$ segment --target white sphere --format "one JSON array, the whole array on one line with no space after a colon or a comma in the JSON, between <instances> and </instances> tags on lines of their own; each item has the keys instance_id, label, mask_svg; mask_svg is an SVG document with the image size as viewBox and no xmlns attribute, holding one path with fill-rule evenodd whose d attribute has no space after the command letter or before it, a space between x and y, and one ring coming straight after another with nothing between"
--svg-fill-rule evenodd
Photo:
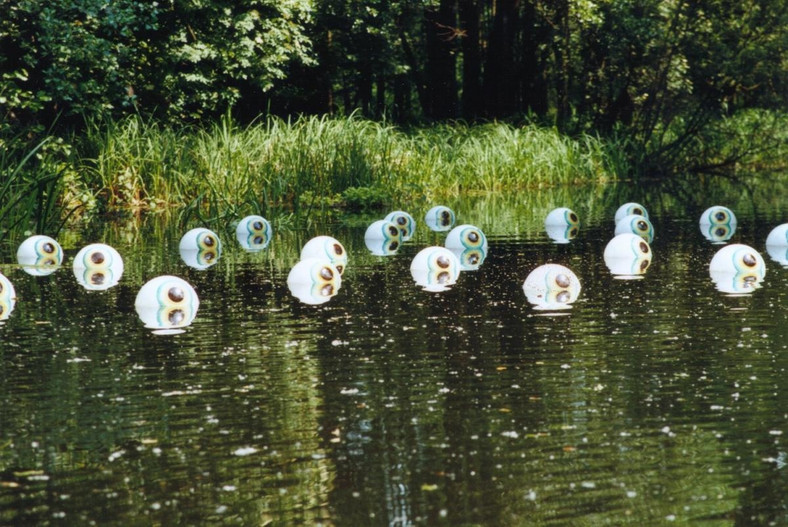
<instances>
[{"instance_id":1,"label":"white sphere","mask_svg":"<svg viewBox=\"0 0 788 527\"><path fill-rule=\"evenodd\" d=\"M14 308L16 300L16 294L13 285L7 277L0 273L0 320L6 320L10 315Z\"/></svg>"},{"instance_id":2,"label":"white sphere","mask_svg":"<svg viewBox=\"0 0 788 527\"><path fill-rule=\"evenodd\" d=\"M447 289L456 282L460 272L460 263L455 254L445 247L431 246L423 249L415 255L410 267L411 274L416 284L429 291L442 291Z\"/></svg>"},{"instance_id":3,"label":"white sphere","mask_svg":"<svg viewBox=\"0 0 788 527\"><path fill-rule=\"evenodd\" d=\"M653 240L654 236L654 230L653 226L647 217L633 214L625 216L618 221L615 228L615 234L632 233L638 235L650 244Z\"/></svg>"},{"instance_id":4,"label":"white sphere","mask_svg":"<svg viewBox=\"0 0 788 527\"><path fill-rule=\"evenodd\" d=\"M699 221L699 228L704 237L713 242L723 242L728 240L732 237L736 230L737 220L734 213L726 207L722 206L712 206L705 210L701 215Z\"/></svg>"},{"instance_id":5,"label":"white sphere","mask_svg":"<svg viewBox=\"0 0 788 527\"><path fill-rule=\"evenodd\" d=\"M788 222L783 224L779 225L772 229L767 237L766 242L766 246L783 247L788 247Z\"/></svg>"},{"instance_id":6,"label":"white sphere","mask_svg":"<svg viewBox=\"0 0 788 527\"><path fill-rule=\"evenodd\" d=\"M364 235L365 244L372 254L379 256L385 256L395 254L402 244L402 231L392 222L388 220L378 220L369 225Z\"/></svg>"},{"instance_id":7,"label":"white sphere","mask_svg":"<svg viewBox=\"0 0 788 527\"><path fill-rule=\"evenodd\" d=\"M222 246L220 238L212 231L206 228L194 228L183 235L179 244L179 252L182 259L186 265L196 269L203 270L215 264L221 256Z\"/></svg>"},{"instance_id":8,"label":"white sphere","mask_svg":"<svg viewBox=\"0 0 788 527\"><path fill-rule=\"evenodd\" d=\"M72 266L74 274L79 284L87 290L105 290L117 285L124 271L124 265L123 260L118 251L108 245L100 243L95 243L83 247L74 258Z\"/></svg>"},{"instance_id":9,"label":"white sphere","mask_svg":"<svg viewBox=\"0 0 788 527\"><path fill-rule=\"evenodd\" d=\"M311 239L304 245L300 254L300 259L315 258L328 260L339 272L341 276L343 274L348 262L348 255L343 245L337 240L330 236L318 236Z\"/></svg>"},{"instance_id":10,"label":"white sphere","mask_svg":"<svg viewBox=\"0 0 788 527\"><path fill-rule=\"evenodd\" d=\"M394 223L402 231L402 242L409 241L412 237L415 231L416 223L412 216L408 213L404 211L393 211L387 215L384 219Z\"/></svg>"},{"instance_id":11,"label":"white sphere","mask_svg":"<svg viewBox=\"0 0 788 527\"><path fill-rule=\"evenodd\" d=\"M325 258L308 257L295 264L288 274L287 284L292 294L302 302L308 304L313 305L325 303L338 293L341 286L341 274L337 268Z\"/></svg>"},{"instance_id":12,"label":"white sphere","mask_svg":"<svg viewBox=\"0 0 788 527\"><path fill-rule=\"evenodd\" d=\"M486 253L488 246L486 237L482 231L477 227L472 225L464 224L453 228L447 236L444 244L446 248L452 250L481 249Z\"/></svg>"},{"instance_id":13,"label":"white sphere","mask_svg":"<svg viewBox=\"0 0 788 527\"><path fill-rule=\"evenodd\" d=\"M615 275L631 276L644 274L650 265L652 258L652 252L650 246L644 239L637 235L632 233L624 233L617 235L609 241L604 251L604 260L611 273Z\"/></svg>"},{"instance_id":14,"label":"white sphere","mask_svg":"<svg viewBox=\"0 0 788 527\"><path fill-rule=\"evenodd\" d=\"M42 276L50 274L56 271L62 263L63 259L63 250L56 240L48 236L42 235L34 235L23 241L18 248L17 253L17 260L19 264L23 266L23 270L27 273L34 276Z\"/></svg>"},{"instance_id":15,"label":"white sphere","mask_svg":"<svg viewBox=\"0 0 788 527\"><path fill-rule=\"evenodd\" d=\"M632 202L628 202L620 206L617 210L615 214L614 219L616 224L624 217L633 214L640 215L649 218L649 215L647 209L639 203Z\"/></svg>"},{"instance_id":16,"label":"white sphere","mask_svg":"<svg viewBox=\"0 0 788 527\"><path fill-rule=\"evenodd\" d=\"M580 223L578 215L570 209L565 207L557 208L549 212L545 219L545 226L553 225L568 226L579 226Z\"/></svg>"},{"instance_id":17,"label":"white sphere","mask_svg":"<svg viewBox=\"0 0 788 527\"><path fill-rule=\"evenodd\" d=\"M756 277L760 281L765 277L766 269L763 257L755 250L751 247L743 244L732 244L724 247L717 251L710 262L709 267L709 273L726 274L743 274Z\"/></svg>"},{"instance_id":18,"label":"white sphere","mask_svg":"<svg viewBox=\"0 0 788 527\"><path fill-rule=\"evenodd\" d=\"M425 216L425 223L431 230L439 232L450 230L456 221L455 213L449 208L445 206L435 206L428 210Z\"/></svg>"},{"instance_id":19,"label":"white sphere","mask_svg":"<svg viewBox=\"0 0 788 527\"><path fill-rule=\"evenodd\" d=\"M150 280L141 287L135 299L135 308L138 315L147 328L156 329L175 329L189 326L196 316L199 306L199 298L193 287L186 281L178 277L167 275L163 275Z\"/></svg>"},{"instance_id":20,"label":"white sphere","mask_svg":"<svg viewBox=\"0 0 788 527\"><path fill-rule=\"evenodd\" d=\"M572 271L563 265L555 264L544 264L531 271L523 283L523 290L529 302L542 309L563 309L571 307L570 304L578 298L581 288L580 281Z\"/></svg>"},{"instance_id":21,"label":"white sphere","mask_svg":"<svg viewBox=\"0 0 788 527\"><path fill-rule=\"evenodd\" d=\"M270 222L262 216L256 215L250 215L241 219L236 228L236 239L243 249L252 252L259 251L267 248L271 241L272 237L272 228Z\"/></svg>"}]
</instances>

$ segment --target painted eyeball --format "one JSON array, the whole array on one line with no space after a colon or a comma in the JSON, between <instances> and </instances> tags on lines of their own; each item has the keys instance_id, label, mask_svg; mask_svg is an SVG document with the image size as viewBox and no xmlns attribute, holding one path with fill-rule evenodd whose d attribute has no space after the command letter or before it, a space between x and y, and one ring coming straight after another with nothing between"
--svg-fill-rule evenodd
<instances>
[{"instance_id":1,"label":"painted eyeball","mask_svg":"<svg viewBox=\"0 0 788 527\"><path fill-rule=\"evenodd\" d=\"M243 218L236 227L236 237L240 245L246 250L252 252L263 250L268 246L272 238L272 228L270 222L261 216L257 215L251 215Z\"/></svg>"},{"instance_id":2,"label":"painted eyeball","mask_svg":"<svg viewBox=\"0 0 788 527\"><path fill-rule=\"evenodd\" d=\"M16 298L16 294L13 285L7 277L0 273L0 320L4 320L8 319L15 306Z\"/></svg>"},{"instance_id":3,"label":"painted eyeball","mask_svg":"<svg viewBox=\"0 0 788 527\"><path fill-rule=\"evenodd\" d=\"M702 234L709 240L713 242L723 242L728 240L732 237L736 230L737 222L735 215L731 210L723 206L712 206L705 210L701 216L699 222L699 227Z\"/></svg>"},{"instance_id":4,"label":"painted eyeball","mask_svg":"<svg viewBox=\"0 0 788 527\"><path fill-rule=\"evenodd\" d=\"M453 228L448 234L444 244L447 249L483 249L486 253L487 247L487 239L483 232L477 227L472 225L464 224Z\"/></svg>"},{"instance_id":5,"label":"painted eyeball","mask_svg":"<svg viewBox=\"0 0 788 527\"><path fill-rule=\"evenodd\" d=\"M632 214L637 215L643 216L648 219L649 215L646 208L640 204L634 202L630 202L622 205L616 211L614 219L616 224L624 217Z\"/></svg>"},{"instance_id":6,"label":"painted eyeball","mask_svg":"<svg viewBox=\"0 0 788 527\"><path fill-rule=\"evenodd\" d=\"M531 271L523 283L523 290L529 302L539 309L566 309L571 308L571 304L578 298L581 288L579 280L571 270L564 266L557 264L544 264Z\"/></svg>"},{"instance_id":7,"label":"painted eyeball","mask_svg":"<svg viewBox=\"0 0 788 527\"><path fill-rule=\"evenodd\" d=\"M333 237L327 236L317 236L308 241L303 247L300 255L300 259L313 258L326 259L339 271L340 275L343 274L348 262L348 255L343 245Z\"/></svg>"},{"instance_id":8,"label":"painted eyeball","mask_svg":"<svg viewBox=\"0 0 788 527\"><path fill-rule=\"evenodd\" d=\"M427 211L425 218L425 223L431 230L439 232L450 230L456 221L455 213L449 208L445 206L435 206Z\"/></svg>"},{"instance_id":9,"label":"painted eyeball","mask_svg":"<svg viewBox=\"0 0 788 527\"><path fill-rule=\"evenodd\" d=\"M365 244L372 254L379 256L385 256L395 254L402 244L402 233L396 224L388 220L378 220L369 225L364 235Z\"/></svg>"},{"instance_id":10,"label":"painted eyeball","mask_svg":"<svg viewBox=\"0 0 788 527\"><path fill-rule=\"evenodd\" d=\"M405 242L410 240L415 232L416 222L410 214L404 211L395 211L388 214L384 219L393 223L399 228L402 233L402 241Z\"/></svg>"},{"instance_id":11,"label":"painted eyeball","mask_svg":"<svg viewBox=\"0 0 788 527\"><path fill-rule=\"evenodd\" d=\"M63 252L61 246L53 238L43 235L36 235L28 238L20 244L17 253L17 260L19 264L23 266L23 270L27 273L34 276L43 276L48 275L56 271L62 263L63 257Z\"/></svg>"},{"instance_id":12,"label":"painted eyeball","mask_svg":"<svg viewBox=\"0 0 788 527\"><path fill-rule=\"evenodd\" d=\"M644 216L638 215L627 215L620 220L616 225L615 234L630 233L638 235L650 244L653 240L654 236L654 229L649 219Z\"/></svg>"},{"instance_id":13,"label":"painted eyeball","mask_svg":"<svg viewBox=\"0 0 788 527\"><path fill-rule=\"evenodd\" d=\"M644 239L637 235L632 233L623 233L617 235L609 241L605 249L603 257L606 264L612 274L622 276L633 276L645 274L651 263L652 257L652 252L648 243Z\"/></svg>"},{"instance_id":14,"label":"painted eyeball","mask_svg":"<svg viewBox=\"0 0 788 527\"><path fill-rule=\"evenodd\" d=\"M164 275L152 279L142 286L135 299L135 308L138 315L147 328L159 330L167 330L183 328L191 324L197 313L199 306L199 299L195 290L189 283L179 277Z\"/></svg>"},{"instance_id":15,"label":"painted eyeball","mask_svg":"<svg viewBox=\"0 0 788 527\"><path fill-rule=\"evenodd\" d=\"M765 277L766 269L764 260L760 254L752 248L743 244L731 244L720 249L713 257L709 265L709 273L740 274L754 275L760 281Z\"/></svg>"},{"instance_id":16,"label":"painted eyeball","mask_svg":"<svg viewBox=\"0 0 788 527\"><path fill-rule=\"evenodd\" d=\"M457 258L460 264L460 271L474 271L480 268L487 256L487 250L483 248L471 248L465 249L451 248L450 250Z\"/></svg>"},{"instance_id":17,"label":"painted eyeball","mask_svg":"<svg viewBox=\"0 0 788 527\"><path fill-rule=\"evenodd\" d=\"M212 231L206 228L194 228L183 235L179 244L179 251L182 259L186 265L196 269L203 270L215 264L221 256L222 246L219 237Z\"/></svg>"},{"instance_id":18,"label":"painted eyeball","mask_svg":"<svg viewBox=\"0 0 788 527\"><path fill-rule=\"evenodd\" d=\"M788 247L788 223L784 223L772 229L767 237L766 242L766 246L784 247Z\"/></svg>"},{"instance_id":19,"label":"painted eyeball","mask_svg":"<svg viewBox=\"0 0 788 527\"><path fill-rule=\"evenodd\" d=\"M119 253L109 245L97 243L85 246L78 252L73 261L73 271L78 283L86 289L91 290L105 290L117 285L124 271L123 261Z\"/></svg>"},{"instance_id":20,"label":"painted eyeball","mask_svg":"<svg viewBox=\"0 0 788 527\"><path fill-rule=\"evenodd\" d=\"M455 254L445 247L432 246L423 249L415 256L411 263L411 274L416 284L428 291L439 292L447 289L456 282L460 272L460 263Z\"/></svg>"},{"instance_id":21,"label":"painted eyeball","mask_svg":"<svg viewBox=\"0 0 788 527\"><path fill-rule=\"evenodd\" d=\"M300 260L290 271L286 280L291 293L303 303L314 305L325 303L338 293L341 286L341 274L336 267L325 258L310 257Z\"/></svg>"}]
</instances>

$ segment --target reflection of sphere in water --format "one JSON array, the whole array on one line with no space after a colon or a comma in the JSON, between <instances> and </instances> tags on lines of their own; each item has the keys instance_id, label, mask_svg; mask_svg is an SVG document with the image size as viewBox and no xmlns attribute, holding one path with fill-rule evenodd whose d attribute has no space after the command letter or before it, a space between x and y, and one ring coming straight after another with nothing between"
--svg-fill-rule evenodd
<instances>
[{"instance_id":1,"label":"reflection of sphere in water","mask_svg":"<svg viewBox=\"0 0 788 527\"><path fill-rule=\"evenodd\" d=\"M649 216L647 209L639 203L631 202L622 205L618 208L615 214L614 218L616 225L624 216L633 215L631 214L645 216L648 220Z\"/></svg>"},{"instance_id":2,"label":"reflection of sphere in water","mask_svg":"<svg viewBox=\"0 0 788 527\"><path fill-rule=\"evenodd\" d=\"M548 236L557 243L566 243L577 236L580 227L578 215L569 208L564 207L557 208L549 212L545 219L545 230Z\"/></svg>"},{"instance_id":3,"label":"reflection of sphere in water","mask_svg":"<svg viewBox=\"0 0 788 527\"><path fill-rule=\"evenodd\" d=\"M420 286L429 291L442 291L447 289L456 282L460 272L460 263L454 253L444 247L432 246L423 249L412 259L410 270L414 281Z\"/></svg>"},{"instance_id":4,"label":"reflection of sphere in water","mask_svg":"<svg viewBox=\"0 0 788 527\"><path fill-rule=\"evenodd\" d=\"M549 309L561 309L571 307L570 304L578 298L581 288L579 280L571 270L564 266L557 264L544 264L531 271L523 283L523 290L529 302L538 307Z\"/></svg>"},{"instance_id":5,"label":"reflection of sphere in water","mask_svg":"<svg viewBox=\"0 0 788 527\"><path fill-rule=\"evenodd\" d=\"M387 215L384 219L394 223L402 231L402 242L409 241L412 237L416 227L416 222L410 214L404 211L393 211Z\"/></svg>"},{"instance_id":6,"label":"reflection of sphere in water","mask_svg":"<svg viewBox=\"0 0 788 527\"><path fill-rule=\"evenodd\" d=\"M17 252L17 260L19 264L23 266L23 270L27 273L36 276L43 276L53 273L61 265L63 258L63 252L61 246L53 238L43 235L35 235L26 239L20 245Z\"/></svg>"},{"instance_id":7,"label":"reflection of sphere in water","mask_svg":"<svg viewBox=\"0 0 788 527\"><path fill-rule=\"evenodd\" d=\"M89 290L104 290L117 285L124 271L124 263L118 251L106 244L96 243L85 246L78 252L73 261L73 272L79 284Z\"/></svg>"},{"instance_id":8,"label":"reflection of sphere in water","mask_svg":"<svg viewBox=\"0 0 788 527\"><path fill-rule=\"evenodd\" d=\"M568 243L577 236L580 227L569 225L545 225L545 231L550 239L559 244L563 244Z\"/></svg>"},{"instance_id":9,"label":"reflection of sphere in water","mask_svg":"<svg viewBox=\"0 0 788 527\"><path fill-rule=\"evenodd\" d=\"M766 242L766 246L784 247L788 247L788 223L784 223L772 229L767 237Z\"/></svg>"},{"instance_id":10,"label":"reflection of sphere in water","mask_svg":"<svg viewBox=\"0 0 788 527\"><path fill-rule=\"evenodd\" d=\"M455 214L451 209L445 206L435 206L428 210L425 216L425 222L430 229L434 231L447 231L451 229L455 222Z\"/></svg>"},{"instance_id":11,"label":"reflection of sphere in water","mask_svg":"<svg viewBox=\"0 0 788 527\"><path fill-rule=\"evenodd\" d=\"M152 279L142 286L135 299L135 308L139 317L148 328L155 329L171 329L180 328L190 325L195 318L199 305L199 299L196 292L190 284L179 277L164 275Z\"/></svg>"},{"instance_id":12,"label":"reflection of sphere in water","mask_svg":"<svg viewBox=\"0 0 788 527\"><path fill-rule=\"evenodd\" d=\"M455 248L451 248L450 250L457 258L460 264L461 271L471 271L479 269L486 258L487 254L487 250L484 248L469 248L465 249Z\"/></svg>"},{"instance_id":13,"label":"reflection of sphere in water","mask_svg":"<svg viewBox=\"0 0 788 527\"><path fill-rule=\"evenodd\" d=\"M339 271L340 275L343 274L348 262L348 256L344 247L339 241L332 237L328 236L318 236L311 239L304 245L300 254L300 259L315 258L322 259L326 259Z\"/></svg>"},{"instance_id":14,"label":"reflection of sphere in water","mask_svg":"<svg viewBox=\"0 0 788 527\"><path fill-rule=\"evenodd\" d=\"M730 273L710 271L710 276L715 285L716 289L724 293L739 294L747 294L752 292L756 289L761 287L761 279L754 274L742 273Z\"/></svg>"},{"instance_id":15,"label":"reflection of sphere in water","mask_svg":"<svg viewBox=\"0 0 788 527\"><path fill-rule=\"evenodd\" d=\"M179 251L182 259L187 265L196 269L205 269L213 265L217 262L221 255L222 248L220 238L212 231L205 228L194 228L184 234L179 243Z\"/></svg>"},{"instance_id":16,"label":"reflection of sphere in water","mask_svg":"<svg viewBox=\"0 0 788 527\"><path fill-rule=\"evenodd\" d=\"M451 230L447 236L444 244L446 248L451 250L481 249L486 253L488 246L486 237L482 231L477 227L472 225L464 224L456 227Z\"/></svg>"},{"instance_id":17,"label":"reflection of sphere in water","mask_svg":"<svg viewBox=\"0 0 788 527\"><path fill-rule=\"evenodd\" d=\"M769 255L771 259L783 266L788 266L788 245L781 246L777 245L767 245L766 250Z\"/></svg>"},{"instance_id":18,"label":"reflection of sphere in water","mask_svg":"<svg viewBox=\"0 0 788 527\"><path fill-rule=\"evenodd\" d=\"M759 280L764 278L766 271L765 263L761 255L755 249L743 244L732 244L724 247L717 251L710 262L709 267L709 272L733 274L745 274L756 276Z\"/></svg>"},{"instance_id":19,"label":"reflection of sphere in water","mask_svg":"<svg viewBox=\"0 0 788 527\"><path fill-rule=\"evenodd\" d=\"M14 308L16 300L16 294L13 285L7 277L0 273L0 320L4 320L9 317Z\"/></svg>"},{"instance_id":20,"label":"reflection of sphere in water","mask_svg":"<svg viewBox=\"0 0 788 527\"><path fill-rule=\"evenodd\" d=\"M623 233L617 235L609 241L605 249L603 257L606 264L612 274L628 276L644 274L650 265L652 258L652 252L649 245L644 239L637 235L632 233Z\"/></svg>"},{"instance_id":21,"label":"reflection of sphere in water","mask_svg":"<svg viewBox=\"0 0 788 527\"><path fill-rule=\"evenodd\" d=\"M701 215L699 222L699 227L702 234L709 240L715 242L723 242L728 240L732 237L736 230L737 221L733 212L725 206L712 206L705 210Z\"/></svg>"},{"instance_id":22,"label":"reflection of sphere in water","mask_svg":"<svg viewBox=\"0 0 788 527\"><path fill-rule=\"evenodd\" d=\"M402 233L395 223L388 220L378 220L369 225L365 233L364 240L367 247L374 255L383 256L395 254L402 243Z\"/></svg>"},{"instance_id":23,"label":"reflection of sphere in water","mask_svg":"<svg viewBox=\"0 0 788 527\"><path fill-rule=\"evenodd\" d=\"M653 240L654 234L654 229L649 219L641 215L633 215L635 214L625 216L618 221L615 228L615 234L632 233L641 237L650 244Z\"/></svg>"},{"instance_id":24,"label":"reflection of sphere in water","mask_svg":"<svg viewBox=\"0 0 788 527\"><path fill-rule=\"evenodd\" d=\"M321 304L326 302L336 295L341 286L341 274L335 266L325 258L310 257L300 260L290 271L287 280L288 287L293 295L304 303L312 305Z\"/></svg>"},{"instance_id":25,"label":"reflection of sphere in water","mask_svg":"<svg viewBox=\"0 0 788 527\"><path fill-rule=\"evenodd\" d=\"M236 228L236 237L240 245L247 251L258 251L267 248L272 238L272 228L270 222L261 216L257 215L250 215L241 219Z\"/></svg>"}]
</instances>

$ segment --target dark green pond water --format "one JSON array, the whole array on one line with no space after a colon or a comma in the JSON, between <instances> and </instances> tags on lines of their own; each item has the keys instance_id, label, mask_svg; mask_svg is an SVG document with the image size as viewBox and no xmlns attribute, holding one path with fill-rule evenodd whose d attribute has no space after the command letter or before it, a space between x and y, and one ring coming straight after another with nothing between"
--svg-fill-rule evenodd
<instances>
[{"instance_id":1,"label":"dark green pond water","mask_svg":"<svg viewBox=\"0 0 788 527\"><path fill-rule=\"evenodd\" d=\"M420 248L442 243L446 235L426 230L422 216L430 204L410 209L418 224L416 236L391 257L374 257L363 244L364 228L379 217L349 218L333 225L277 227L269 249L254 254L241 249L230 230L218 230L224 247L218 263L202 271L186 266L177 251L181 231L154 220L142 224L114 222L57 235L65 253L64 266L48 276L32 277L15 264L17 240L0 246L0 271L12 281L18 297L13 312L0 325L0 525L83 525L593 525L606 524L787 525L788 514L788 270L766 253L765 238L772 228L788 220L788 200L781 185L756 193L734 187L681 193L672 189L650 194L629 187L546 191L540 195L452 201L458 222L477 225L488 235L489 254L477 271L464 271L450 291L430 294L414 284L408 267ZM749 244L765 258L767 273L759 288L744 296L720 292L708 274L709 261L721 247L703 238L697 220L707 205L730 206L739 220L731 242ZM344 244L350 259L337 295L321 306L303 304L290 294L286 280L303 244L315 234L331 234ZM617 206L634 198L648 207L655 230L652 264L641 280L622 280L611 275L603 259ZM163 273L179 276L193 285L201 299L197 317L181 334L159 335L144 327L134 308L136 294L147 280ZM533 309L521 287L530 270L549 261L570 267L583 287L572 308L555 313ZM70 265L79 248L93 242L108 242L122 254L126 267L119 284L105 291L89 291L78 284ZM581 216L581 232L569 244L557 244L545 235L542 222L549 209L568 205Z\"/></svg>"}]
</instances>

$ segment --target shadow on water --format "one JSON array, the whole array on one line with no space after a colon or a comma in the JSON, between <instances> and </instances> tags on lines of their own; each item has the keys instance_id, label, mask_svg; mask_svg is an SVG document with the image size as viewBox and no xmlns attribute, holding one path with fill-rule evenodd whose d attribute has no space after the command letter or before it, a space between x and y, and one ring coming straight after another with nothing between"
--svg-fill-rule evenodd
<instances>
[{"instance_id":1,"label":"shadow on water","mask_svg":"<svg viewBox=\"0 0 788 527\"><path fill-rule=\"evenodd\" d=\"M215 265L201 271L187 266L177 253L180 232L164 224L108 224L59 236L67 257L63 267L47 277L31 277L14 264L14 247L0 247L0 268L18 292L14 309L0 327L0 524L74 524L126 525L218 523L252 525L596 525L601 523L651 525L670 521L757 524L785 522L786 400L788 269L769 259L762 287L746 295L722 294L709 278L708 263L719 247L703 238L696 219L708 205L723 204L735 211L740 222L731 242L746 243L765 255L764 240L770 228L786 220L785 178L773 178L747 188L718 177L698 185L668 183L564 188L497 197L473 197L447 203L461 222L480 226L489 239L489 252L477 271L464 271L448 292L428 293L415 285L408 266L421 247L444 242L446 234L428 231L421 220L427 207L411 211L419 224L415 237L391 257L374 256L365 248L364 229L376 218L350 217L340 223L277 231L265 252L244 252L229 227L219 231L224 250ZM316 234L331 234L343 243L350 257L338 295L319 306L301 304L285 284L303 244ZM653 263L641 280L620 280L609 273L601 253L613 233L612 213L628 200L647 206L655 227ZM135 312L135 296L144 282L165 273L188 280L201 298L196 320L179 334L157 335L145 328ZM523 280L533 268L548 261L566 265L578 275L583 290L571 309L555 312L534 310L523 295ZM97 239L117 247L126 266L120 284L105 291L87 291L75 281L69 265L80 247ZM581 218L580 233L570 243L556 244L544 233L543 217L559 205L571 207Z\"/></svg>"}]
</instances>

